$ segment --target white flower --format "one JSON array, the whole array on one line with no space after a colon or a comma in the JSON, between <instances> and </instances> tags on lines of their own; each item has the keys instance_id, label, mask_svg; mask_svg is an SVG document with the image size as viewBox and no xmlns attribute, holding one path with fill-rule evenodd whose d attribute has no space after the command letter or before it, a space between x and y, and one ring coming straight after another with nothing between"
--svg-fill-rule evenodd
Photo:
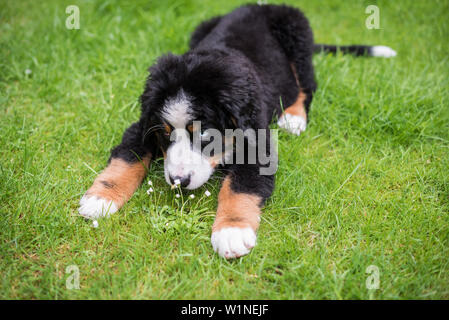
<instances>
[{"instance_id":1,"label":"white flower","mask_svg":"<svg viewBox=\"0 0 449 320\"><path fill-rule=\"evenodd\" d=\"M149 194L153 192L154 191L153 188L150 187L147 191L147 194Z\"/></svg>"},{"instance_id":2,"label":"white flower","mask_svg":"<svg viewBox=\"0 0 449 320\"><path fill-rule=\"evenodd\" d=\"M148 185L152 186L153 184L151 180L149 180L148 183Z\"/></svg>"},{"instance_id":3,"label":"white flower","mask_svg":"<svg viewBox=\"0 0 449 320\"><path fill-rule=\"evenodd\" d=\"M33 72L29 69L26 69L25 72L26 75L28 75L32 73Z\"/></svg>"},{"instance_id":4,"label":"white flower","mask_svg":"<svg viewBox=\"0 0 449 320\"><path fill-rule=\"evenodd\" d=\"M175 181L174 179L174 185L177 186L177 185L181 184L180 179L176 179Z\"/></svg>"},{"instance_id":5,"label":"white flower","mask_svg":"<svg viewBox=\"0 0 449 320\"><path fill-rule=\"evenodd\" d=\"M207 189L205 192L205 194L208 198L211 194Z\"/></svg>"},{"instance_id":6,"label":"white flower","mask_svg":"<svg viewBox=\"0 0 449 320\"><path fill-rule=\"evenodd\" d=\"M195 197L194 193L193 195L192 193L189 197L192 199L196 198Z\"/></svg>"},{"instance_id":7,"label":"white flower","mask_svg":"<svg viewBox=\"0 0 449 320\"><path fill-rule=\"evenodd\" d=\"M180 197L180 194L176 194L175 197L178 198Z\"/></svg>"},{"instance_id":8,"label":"white flower","mask_svg":"<svg viewBox=\"0 0 449 320\"><path fill-rule=\"evenodd\" d=\"M97 226L99 225L97 220L94 220L92 224L93 227L95 228L99 227Z\"/></svg>"}]
</instances>

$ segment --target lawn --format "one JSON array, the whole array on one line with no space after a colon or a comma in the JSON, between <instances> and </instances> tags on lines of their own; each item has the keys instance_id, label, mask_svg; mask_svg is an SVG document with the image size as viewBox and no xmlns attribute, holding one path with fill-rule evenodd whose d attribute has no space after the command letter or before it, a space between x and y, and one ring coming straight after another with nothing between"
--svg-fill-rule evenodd
<instances>
[{"instance_id":1,"label":"lawn","mask_svg":"<svg viewBox=\"0 0 449 320\"><path fill-rule=\"evenodd\" d=\"M321 54L314 57L318 88L312 108L308 130L299 137L279 132L279 169L276 175L276 190L264 208L257 246L249 255L237 260L226 261L213 252L209 239L220 185L219 174L195 192L194 200L187 191L179 199L164 181L162 161L153 163L145 183L122 210L110 218L99 220L98 229L77 214L78 201L108 160L110 149L120 141L123 130L140 116L138 100L149 68L158 56L169 51L180 54L187 50L190 34L199 22L214 15L226 13L245 2L189 0L169 1L31 1L1 0L0 9L0 299L386 299L449 299L449 41L449 1L285 1L302 9L310 19L317 42L335 44L378 44L392 46L399 53L395 59L356 58L351 56ZM380 8L380 29L367 29L365 7L374 3ZM66 29L67 5L77 5L80 10L80 30ZM67 289L66 282L71 283L73 267L79 269L79 289ZM378 289L366 288L376 274L369 273L370 267L378 271ZM150 195L146 193L148 178L153 181L155 192ZM203 194L207 189L213 194L209 198Z\"/></svg>"}]
</instances>

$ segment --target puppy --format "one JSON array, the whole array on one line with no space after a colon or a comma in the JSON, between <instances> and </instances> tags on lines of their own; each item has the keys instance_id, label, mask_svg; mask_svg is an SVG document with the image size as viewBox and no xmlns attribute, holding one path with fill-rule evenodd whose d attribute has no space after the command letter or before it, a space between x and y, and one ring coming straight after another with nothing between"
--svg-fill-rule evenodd
<instances>
[{"instance_id":1,"label":"puppy","mask_svg":"<svg viewBox=\"0 0 449 320\"><path fill-rule=\"evenodd\" d=\"M269 125L273 118L277 118L279 127L299 136L306 129L308 112L316 89L312 56L315 51L340 52L362 55L390 57L396 54L392 49L382 46L346 46L340 47L314 44L312 31L306 18L298 9L281 5L245 5L226 15L215 17L200 24L194 32L191 38L189 51L180 56L168 54L160 58L151 68L141 99L141 118L124 132L121 143L113 149L107 167L95 180L80 201L79 213L84 217L94 219L116 212L127 202L143 180L151 160L163 155L165 178L168 184L181 186L187 189L196 189L205 183L217 168L222 168L226 172L218 198L217 214L212 229L211 241L214 250L222 257L235 258L248 254L255 245L262 207L274 188L274 170L262 171L270 166L258 158L254 159L247 155L251 149L257 152L272 144ZM213 132L215 145L224 149L204 152ZM225 133L227 129L239 130L244 133L242 140ZM265 151L264 155L275 159L273 151ZM244 155L236 162L236 152ZM262 130L266 135L255 134Z\"/></svg>"}]
</instances>

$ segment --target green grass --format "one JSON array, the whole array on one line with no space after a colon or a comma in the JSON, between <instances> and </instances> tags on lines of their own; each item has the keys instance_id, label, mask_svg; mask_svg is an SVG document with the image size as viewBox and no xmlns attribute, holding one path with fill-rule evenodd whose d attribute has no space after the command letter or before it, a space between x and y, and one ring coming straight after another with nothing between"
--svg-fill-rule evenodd
<instances>
[{"instance_id":1,"label":"green grass","mask_svg":"<svg viewBox=\"0 0 449 320\"><path fill-rule=\"evenodd\" d=\"M209 241L220 186L218 176L196 192L196 199L176 199L163 178L163 167L160 161L151 166L150 173L156 192L149 197L141 187L127 205L110 219L101 220L97 230L77 215L78 201L107 161L110 149L119 142L124 129L139 117L138 99L149 67L159 55L168 51L180 54L186 50L190 33L201 20L236 8L242 2L193 0L167 1L26 1L2 0L0 7L0 299L39 299L96 298L173 299L196 298L239 299L445 299L449 298L449 70L448 65L449 3L445 1L379 1L381 30L367 30L365 8L374 1L287 1L303 9L311 21L317 42L342 44L359 43L388 45L399 51L396 59L381 59L318 55L314 59L319 87L314 100L308 130L298 138L281 131L279 135L280 162L275 192L264 210L257 246L249 255L235 261L227 261L214 254ZM71 4L79 5L81 15L81 30L67 30L65 7ZM66 266L77 265L80 271L80 290L66 290ZM377 265L380 271L380 289L368 290L365 285L368 265ZM202 196L207 187L212 193L211 198Z\"/></svg>"}]
</instances>

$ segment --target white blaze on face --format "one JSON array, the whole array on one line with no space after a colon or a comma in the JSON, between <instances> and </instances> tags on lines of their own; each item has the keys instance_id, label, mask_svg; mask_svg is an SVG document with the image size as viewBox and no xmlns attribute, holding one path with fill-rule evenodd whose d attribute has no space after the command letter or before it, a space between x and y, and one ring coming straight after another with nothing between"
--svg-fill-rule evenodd
<instances>
[{"instance_id":1,"label":"white blaze on face","mask_svg":"<svg viewBox=\"0 0 449 320\"><path fill-rule=\"evenodd\" d=\"M190 103L182 91L176 98L168 101L164 107L163 114L164 119L174 127L170 138L172 141L167 151L167 155L164 162L164 173L167 183L171 185L170 177L190 177L190 183L185 187L188 189L196 189L205 183L210 177L214 170L209 160L201 154L201 150L194 150L190 138L190 133L186 130L186 126L192 119L189 111Z\"/></svg>"}]
</instances>

